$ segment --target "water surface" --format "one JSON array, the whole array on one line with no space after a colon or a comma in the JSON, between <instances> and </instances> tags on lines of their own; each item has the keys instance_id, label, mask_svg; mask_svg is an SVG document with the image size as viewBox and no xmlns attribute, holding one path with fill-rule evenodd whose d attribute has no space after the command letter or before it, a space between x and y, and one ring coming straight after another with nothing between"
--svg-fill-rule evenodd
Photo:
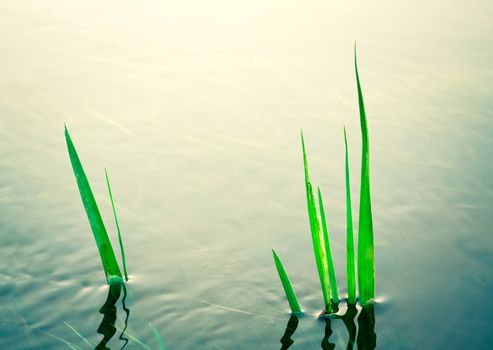
<instances>
[{"instance_id":1,"label":"water surface","mask_svg":"<svg viewBox=\"0 0 493 350\"><path fill-rule=\"evenodd\" d=\"M104 180L104 166L109 170L125 241L130 278L126 305L130 310L128 332L154 350L158 348L149 321L170 349L281 349L281 340L292 339L291 350L328 348L345 349L350 336L343 321L315 319L323 304L311 246L305 199L299 132L303 127L313 180L324 192L337 276L342 290L345 285L345 217L343 124L348 128L354 208L358 208L360 141L352 51L354 40L358 40L359 63L370 128L372 189L376 248L377 297L374 330L377 349L487 349L493 341L492 271L493 143L493 7L489 1L378 2L282 1L144 1L68 2L0 1L0 349L68 349L67 341L83 349L89 347L67 324L94 346L104 337L96 332L104 317L99 311L109 295L97 251L78 193L64 143L63 124L67 123L113 239L115 230ZM306 312L291 335L288 309L269 250L274 247L282 259ZM124 328L125 313L119 300L116 327ZM119 350L124 343L116 334L106 346ZM142 348L136 340L130 339L126 349Z\"/></svg>"}]
</instances>

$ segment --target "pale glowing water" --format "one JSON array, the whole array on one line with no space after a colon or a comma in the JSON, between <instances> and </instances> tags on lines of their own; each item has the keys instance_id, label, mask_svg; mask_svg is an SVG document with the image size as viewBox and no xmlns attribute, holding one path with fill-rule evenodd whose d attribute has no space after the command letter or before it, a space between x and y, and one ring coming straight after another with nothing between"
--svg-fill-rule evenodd
<instances>
[{"instance_id":1,"label":"pale glowing water","mask_svg":"<svg viewBox=\"0 0 493 350\"><path fill-rule=\"evenodd\" d=\"M277 349L288 321L287 305L273 265L270 248L278 250L307 314L299 322L290 350L320 348L326 324L312 317L323 305L311 247L304 191L299 131L304 129L313 180L324 192L339 283L345 289L345 217L342 126L348 126L354 205L357 209L360 142L352 51L354 40L358 40L359 62L370 128L378 303L375 308L377 349L487 349L492 342L493 228L493 6L490 1L339 2L321 1L213 1L84 1L1 1L0 15L0 349L69 349L57 336L83 349L90 347L65 324L64 320L95 345L103 337L96 332L103 316L97 312L108 294L98 255L80 200L63 139L63 122L68 125L113 238L115 231L104 181L104 167L108 167L122 227L130 273L129 332L153 349L158 349L148 323L155 325L169 349ZM329 341L345 350L348 337L343 322L335 319ZM123 344L116 335L107 345L118 350ZM119 305L117 327L122 327L124 315ZM134 339L125 349L142 348Z\"/></svg>"}]
</instances>

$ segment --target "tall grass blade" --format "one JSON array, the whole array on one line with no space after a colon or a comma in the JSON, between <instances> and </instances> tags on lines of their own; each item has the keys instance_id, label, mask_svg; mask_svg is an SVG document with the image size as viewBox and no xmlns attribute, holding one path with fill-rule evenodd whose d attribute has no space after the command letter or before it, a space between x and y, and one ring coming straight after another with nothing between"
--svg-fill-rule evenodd
<instances>
[{"instance_id":1,"label":"tall grass blade","mask_svg":"<svg viewBox=\"0 0 493 350\"><path fill-rule=\"evenodd\" d=\"M332 257L329 236L324 208L321 192L318 186L318 197L320 213L323 232L324 241L326 256L328 267L328 272L332 302L337 304L339 301L338 291L334 265Z\"/></svg>"},{"instance_id":2,"label":"tall grass blade","mask_svg":"<svg viewBox=\"0 0 493 350\"><path fill-rule=\"evenodd\" d=\"M124 248L121 236L121 233L118 220L115 206L113 198L110 184L108 174L106 169L105 168L105 173L106 181L112 207L114 217L118 235L119 244L121 252L123 268L124 269L125 281L128 281L128 276L126 264L126 260Z\"/></svg>"},{"instance_id":3,"label":"tall grass blade","mask_svg":"<svg viewBox=\"0 0 493 350\"><path fill-rule=\"evenodd\" d=\"M289 304L291 309L292 313L297 313L302 312L296 296L293 289L290 281L281 261L275 251L272 249L273 256L275 264L277 270Z\"/></svg>"},{"instance_id":4,"label":"tall grass blade","mask_svg":"<svg viewBox=\"0 0 493 350\"><path fill-rule=\"evenodd\" d=\"M65 126L65 136L69 155L76 180L83 204L88 217L93 234L99 251L107 281L109 281L110 276L117 276L121 278L121 272L119 267L112 247L110 242L103 222L96 202L85 173L73 143L67 128Z\"/></svg>"},{"instance_id":5,"label":"tall grass blade","mask_svg":"<svg viewBox=\"0 0 493 350\"><path fill-rule=\"evenodd\" d=\"M358 238L358 279L360 303L364 306L374 298L375 281L374 260L374 243L371 204L370 191L370 169L368 128L363 98L359 77L357 65L356 47L355 45L354 60L357 85L360 120L362 139L361 183L360 190L360 202L359 215Z\"/></svg>"},{"instance_id":6,"label":"tall grass blade","mask_svg":"<svg viewBox=\"0 0 493 350\"><path fill-rule=\"evenodd\" d=\"M306 193L309 218L311 233L315 259L325 305L325 311L330 311L331 309L328 272L328 269L326 257L324 240L320 226L320 221L317 214L317 211L313 193L313 189L310 181L308 169L308 164L303 134L301 131L301 136L303 156L305 180Z\"/></svg>"},{"instance_id":7,"label":"tall grass blade","mask_svg":"<svg viewBox=\"0 0 493 350\"><path fill-rule=\"evenodd\" d=\"M346 214L347 218L346 222L347 240L346 248L347 252L347 277L348 299L349 304L355 304L356 300L355 266L354 249L354 244L352 214L351 196L350 189L350 179L349 168L348 149L346 131L345 126L344 129L345 155L345 169L346 191Z\"/></svg>"}]
</instances>

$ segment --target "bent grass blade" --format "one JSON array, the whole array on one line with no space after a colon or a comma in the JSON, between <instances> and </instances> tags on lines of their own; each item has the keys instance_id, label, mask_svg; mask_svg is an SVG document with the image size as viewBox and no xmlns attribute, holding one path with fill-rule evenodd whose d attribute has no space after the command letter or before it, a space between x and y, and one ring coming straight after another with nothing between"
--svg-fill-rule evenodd
<instances>
[{"instance_id":1,"label":"bent grass blade","mask_svg":"<svg viewBox=\"0 0 493 350\"><path fill-rule=\"evenodd\" d=\"M349 304L355 304L356 302L355 261L354 254L354 240L352 216L352 211L350 187L349 161L348 156L348 147L347 143L346 130L344 126L345 157L345 170L346 192L346 234L347 243L346 241L347 259L347 277L348 299Z\"/></svg>"},{"instance_id":2,"label":"bent grass blade","mask_svg":"<svg viewBox=\"0 0 493 350\"><path fill-rule=\"evenodd\" d=\"M67 128L65 126L65 135L68 152L83 204L88 217L91 228L98 248L106 278L108 283L111 276L123 277L122 275L109 239L96 202L87 178L71 138Z\"/></svg>"},{"instance_id":3,"label":"bent grass blade","mask_svg":"<svg viewBox=\"0 0 493 350\"><path fill-rule=\"evenodd\" d=\"M118 235L119 244L121 252L123 268L124 269L125 281L128 281L128 276L126 264L126 260L123 242L122 243L121 233L117 216L116 209L114 202L110 184L108 174L106 169L105 168L105 173L106 181L112 207L114 217Z\"/></svg>"},{"instance_id":4,"label":"bent grass blade","mask_svg":"<svg viewBox=\"0 0 493 350\"><path fill-rule=\"evenodd\" d=\"M275 251L272 249L273 256L276 268L287 298L291 309L292 313L298 313L302 312L296 296L288 276L283 266L281 261Z\"/></svg>"},{"instance_id":5,"label":"bent grass blade","mask_svg":"<svg viewBox=\"0 0 493 350\"><path fill-rule=\"evenodd\" d=\"M358 236L358 278L360 302L364 306L374 298L375 281L374 260L374 243L371 204L370 191L370 169L368 128L363 97L358 73L356 51L355 46L354 59L358 96L358 100L360 116L360 123L362 139L361 179Z\"/></svg>"}]
</instances>

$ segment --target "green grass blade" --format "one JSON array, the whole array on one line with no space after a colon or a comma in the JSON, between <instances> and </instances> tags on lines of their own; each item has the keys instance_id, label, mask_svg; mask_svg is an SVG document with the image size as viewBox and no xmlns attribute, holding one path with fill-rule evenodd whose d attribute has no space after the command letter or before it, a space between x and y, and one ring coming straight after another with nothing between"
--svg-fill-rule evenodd
<instances>
[{"instance_id":1,"label":"green grass blade","mask_svg":"<svg viewBox=\"0 0 493 350\"><path fill-rule=\"evenodd\" d=\"M301 131L301 136L303 156L307 203L311 233L315 259L320 281L323 296L325 305L325 311L330 311L331 309L328 272L324 240L320 226L320 222L318 217L313 193L313 189L310 181L308 169L308 164L303 134Z\"/></svg>"},{"instance_id":2,"label":"green grass blade","mask_svg":"<svg viewBox=\"0 0 493 350\"><path fill-rule=\"evenodd\" d=\"M319 187L318 189L318 196L320 213L323 232L327 264L328 264L328 273L330 284L331 295L333 303L338 303L339 301L338 291L334 265L331 250L329 236L324 208L321 192Z\"/></svg>"},{"instance_id":3,"label":"green grass blade","mask_svg":"<svg viewBox=\"0 0 493 350\"><path fill-rule=\"evenodd\" d=\"M105 175L109 194L111 203L116 226L118 235L119 244L121 252L123 268L124 269L125 281L128 281L128 276L126 264L126 260L123 242L122 243L121 233L118 220L115 206L113 198L110 184L108 174L106 168L105 170Z\"/></svg>"},{"instance_id":4,"label":"green grass blade","mask_svg":"<svg viewBox=\"0 0 493 350\"><path fill-rule=\"evenodd\" d=\"M295 294L288 276L285 270L281 261L275 251L272 249L273 256L275 264L277 270L289 304L292 312L297 313L301 312L301 309Z\"/></svg>"},{"instance_id":5,"label":"green grass blade","mask_svg":"<svg viewBox=\"0 0 493 350\"><path fill-rule=\"evenodd\" d=\"M357 85L360 116L360 122L362 138L362 151L361 174L359 219L358 234L358 278L360 302L363 306L374 298L375 281L374 260L374 243L370 191L369 142L367 121L357 66L356 46L354 60Z\"/></svg>"},{"instance_id":6,"label":"green grass blade","mask_svg":"<svg viewBox=\"0 0 493 350\"><path fill-rule=\"evenodd\" d=\"M83 204L88 217L93 234L99 251L107 281L110 276L122 276L112 247L110 242L103 222L96 202L85 173L67 128L65 126L65 136L69 155L76 180Z\"/></svg>"},{"instance_id":7,"label":"green grass blade","mask_svg":"<svg viewBox=\"0 0 493 350\"><path fill-rule=\"evenodd\" d=\"M156 342L158 345L158 349L161 350L166 350L168 349L164 343L160 335L158 330L149 322L149 326L151 329L155 338Z\"/></svg>"},{"instance_id":8,"label":"green grass blade","mask_svg":"<svg viewBox=\"0 0 493 350\"><path fill-rule=\"evenodd\" d=\"M346 246L347 250L347 277L348 299L349 304L355 304L356 300L355 266L354 249L354 236L353 232L352 211L351 199L350 186L350 177L349 168L348 149L346 131L345 126L344 129L345 155L345 169L346 191L346 211L347 221L346 219L347 242Z\"/></svg>"}]
</instances>

